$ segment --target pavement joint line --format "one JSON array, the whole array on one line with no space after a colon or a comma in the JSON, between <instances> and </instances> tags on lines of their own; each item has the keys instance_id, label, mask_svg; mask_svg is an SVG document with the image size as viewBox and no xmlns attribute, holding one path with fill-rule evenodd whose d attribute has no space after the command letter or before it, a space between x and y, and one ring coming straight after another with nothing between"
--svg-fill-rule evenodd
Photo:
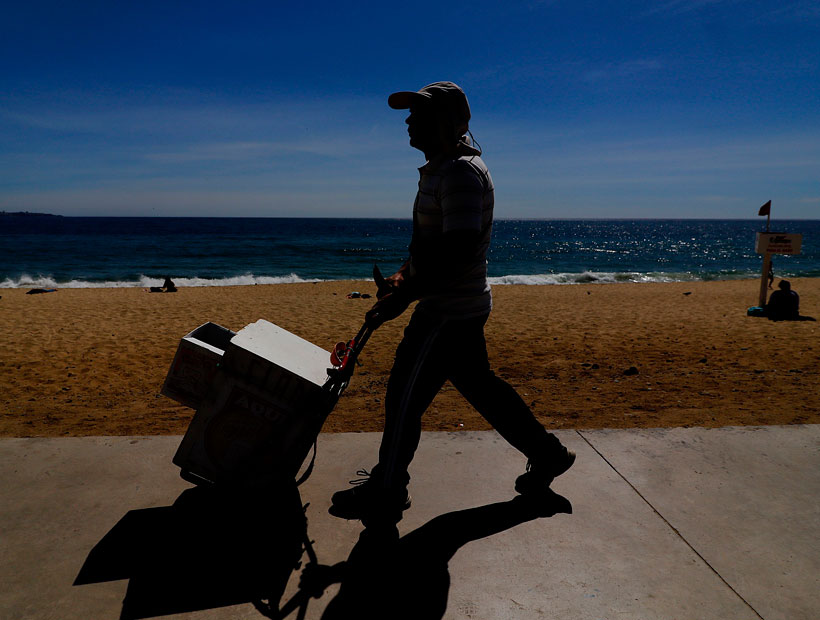
<instances>
[{"instance_id":1,"label":"pavement joint line","mask_svg":"<svg viewBox=\"0 0 820 620\"><path fill-rule=\"evenodd\" d=\"M605 457L581 431L576 429L575 431L598 455L652 510L684 543L744 604L761 620L765 620L751 604L737 591L675 527L660 512L624 475Z\"/></svg>"}]
</instances>

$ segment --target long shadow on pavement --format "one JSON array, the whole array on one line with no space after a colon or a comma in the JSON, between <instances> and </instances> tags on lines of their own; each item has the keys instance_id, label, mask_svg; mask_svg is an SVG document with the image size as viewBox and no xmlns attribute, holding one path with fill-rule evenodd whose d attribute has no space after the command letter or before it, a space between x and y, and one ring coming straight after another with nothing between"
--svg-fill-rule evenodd
<instances>
[{"instance_id":1,"label":"long shadow on pavement","mask_svg":"<svg viewBox=\"0 0 820 620\"><path fill-rule=\"evenodd\" d=\"M129 511L90 552L73 585L130 579L120 615L123 620L140 619L252 602L260 613L271 618L284 618L297 610L297 618L304 617L310 597L320 598L329 584L341 583L338 593L329 603L322 616L323 620L358 618L412 618L416 620L440 620L446 611L450 584L449 561L462 546L535 519L573 511L569 501L556 493L536 503L520 495L509 501L439 515L400 539L396 526L370 526L363 531L347 560L331 567L318 564L307 535L307 523L298 488L290 486L263 493L195 487L184 491L171 506ZM305 547L310 561L303 570L299 591L280 608L282 596L292 572L299 567Z\"/></svg>"},{"instance_id":2,"label":"long shadow on pavement","mask_svg":"<svg viewBox=\"0 0 820 620\"><path fill-rule=\"evenodd\" d=\"M332 566L320 565L312 562L305 567L300 582L300 590L279 613L264 613L272 618L284 618L297 604L303 608L309 596L320 597L328 586L334 583L341 583L338 593L328 604L322 616L323 620L376 618L440 620L446 611L450 585L449 561L461 547L470 542L496 534L536 518L553 516L558 513L571 513L572 507L567 498L554 494L536 504L521 495L509 501L444 514L400 538L396 526L365 528L346 561Z\"/></svg>"},{"instance_id":3,"label":"long shadow on pavement","mask_svg":"<svg viewBox=\"0 0 820 620\"><path fill-rule=\"evenodd\" d=\"M171 506L129 511L90 552L74 584L78 585L125 579L129 579L121 619L146 618L246 603L264 599L278 604L292 571L299 566L306 534L306 520L298 489L292 485L263 493L221 490L197 487L185 490Z\"/></svg>"}]
</instances>

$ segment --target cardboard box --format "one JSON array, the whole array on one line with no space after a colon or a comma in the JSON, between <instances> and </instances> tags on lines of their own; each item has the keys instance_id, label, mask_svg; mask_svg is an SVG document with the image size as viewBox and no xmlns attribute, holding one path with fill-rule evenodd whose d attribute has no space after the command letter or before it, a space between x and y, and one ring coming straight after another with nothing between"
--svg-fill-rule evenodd
<instances>
[{"instance_id":1,"label":"cardboard box","mask_svg":"<svg viewBox=\"0 0 820 620\"><path fill-rule=\"evenodd\" d=\"M236 334L232 331L208 321L182 338L163 386L161 393L186 406L197 409L210 389L219 364L230 341Z\"/></svg>"},{"instance_id":2,"label":"cardboard box","mask_svg":"<svg viewBox=\"0 0 820 620\"><path fill-rule=\"evenodd\" d=\"M295 478L333 404L323 387L328 378L329 352L269 322L260 320L238 332L230 341L214 379L213 389L201 404L174 458L174 462L184 470L210 481L253 487L276 481Z\"/></svg>"}]
</instances>

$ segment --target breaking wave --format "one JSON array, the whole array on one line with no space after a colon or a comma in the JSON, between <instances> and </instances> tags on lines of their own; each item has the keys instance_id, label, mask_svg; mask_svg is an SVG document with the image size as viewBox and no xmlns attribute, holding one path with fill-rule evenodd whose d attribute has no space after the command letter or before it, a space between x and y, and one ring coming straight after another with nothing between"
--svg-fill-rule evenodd
<instances>
[{"instance_id":1,"label":"breaking wave","mask_svg":"<svg viewBox=\"0 0 820 620\"><path fill-rule=\"evenodd\" d=\"M755 278L760 276L751 272L721 273L708 273L700 274L688 272L674 273L654 272L650 273L630 272L597 272L586 271L577 273L538 274L530 275L508 275L488 278L491 285L557 285L603 283L619 283L684 282L708 280L729 280Z\"/></svg>"},{"instance_id":2,"label":"breaking wave","mask_svg":"<svg viewBox=\"0 0 820 620\"><path fill-rule=\"evenodd\" d=\"M154 278L141 275L136 280L106 280L102 281L86 280L80 280L60 281L48 276L40 276L34 277L23 274L18 280L8 279L0 282L0 288L128 288L132 287L145 288L162 286L165 278ZM317 282L323 280L317 279L304 279L292 273L285 276L256 276L252 274L221 278L179 277L172 278L177 287L241 286L260 284L272 284Z\"/></svg>"},{"instance_id":3,"label":"breaking wave","mask_svg":"<svg viewBox=\"0 0 820 620\"><path fill-rule=\"evenodd\" d=\"M528 275L508 275L488 278L491 285L561 285L607 283L624 283L681 282L759 278L759 274L748 272L716 273L696 273L686 272L680 273L600 272L584 271L576 273L538 274ZM33 277L25 274L16 280L8 278L0 282L0 288L141 288L160 287L165 279L149 277L141 275L133 280L76 280L62 281L49 276L39 276ZM251 274L218 278L192 277L176 277L172 279L178 287L244 286L262 284L307 283L327 281L327 278L303 278L294 273L283 276L258 276ZM372 278L351 276L338 279L341 280L369 280Z\"/></svg>"}]
</instances>

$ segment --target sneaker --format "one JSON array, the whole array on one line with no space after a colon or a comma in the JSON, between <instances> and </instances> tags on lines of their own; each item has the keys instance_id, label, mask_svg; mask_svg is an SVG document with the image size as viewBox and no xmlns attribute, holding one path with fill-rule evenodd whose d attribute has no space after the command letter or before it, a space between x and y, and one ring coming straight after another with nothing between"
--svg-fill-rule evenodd
<instances>
[{"instance_id":1,"label":"sneaker","mask_svg":"<svg viewBox=\"0 0 820 620\"><path fill-rule=\"evenodd\" d=\"M563 474L574 464L576 457L575 453L561 446L561 451L558 457L549 461L546 466L541 464L535 465L529 460L527 464L526 472L517 478L515 484L515 490L522 495L533 494L540 494L546 492L555 478Z\"/></svg>"},{"instance_id":2,"label":"sneaker","mask_svg":"<svg viewBox=\"0 0 820 620\"><path fill-rule=\"evenodd\" d=\"M332 515L337 517L351 520L360 519L364 521L387 521L395 523L401 520L403 511L409 508L411 504L411 498L406 488L383 489L367 470L360 470L356 473L361 478L349 481L353 488L334 493L332 497L332 504L328 511Z\"/></svg>"}]
</instances>

